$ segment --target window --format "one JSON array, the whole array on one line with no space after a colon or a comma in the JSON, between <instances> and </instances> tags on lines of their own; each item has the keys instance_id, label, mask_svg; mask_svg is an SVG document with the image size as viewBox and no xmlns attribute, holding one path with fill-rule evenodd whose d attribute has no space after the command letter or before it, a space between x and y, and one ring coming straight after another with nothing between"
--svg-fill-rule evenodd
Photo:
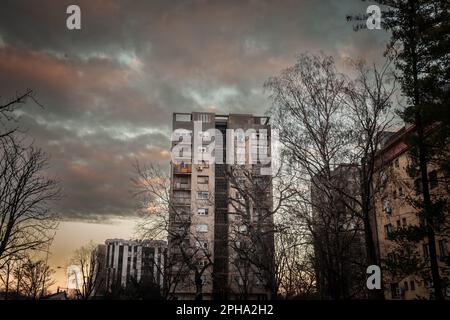
<instances>
[{"instance_id":1,"label":"window","mask_svg":"<svg viewBox=\"0 0 450 320\"><path fill-rule=\"evenodd\" d=\"M398 194L399 196L403 196L403 188L401 187L399 187Z\"/></svg>"},{"instance_id":2,"label":"window","mask_svg":"<svg viewBox=\"0 0 450 320\"><path fill-rule=\"evenodd\" d=\"M438 243L439 251L441 259L442 258L446 257L448 254L447 250L446 241L442 239L443 240L439 240Z\"/></svg>"},{"instance_id":3,"label":"window","mask_svg":"<svg viewBox=\"0 0 450 320\"><path fill-rule=\"evenodd\" d=\"M189 178L187 177L181 176L183 177L176 177L175 180L175 188L179 189L184 188L189 188Z\"/></svg>"},{"instance_id":4,"label":"window","mask_svg":"<svg viewBox=\"0 0 450 320\"><path fill-rule=\"evenodd\" d=\"M202 283L202 285L206 284L207 280L207 277L204 273L201 277Z\"/></svg>"},{"instance_id":5,"label":"window","mask_svg":"<svg viewBox=\"0 0 450 320\"><path fill-rule=\"evenodd\" d=\"M208 232L208 225L204 224L200 224L196 226L196 231L200 233L204 233Z\"/></svg>"},{"instance_id":6,"label":"window","mask_svg":"<svg viewBox=\"0 0 450 320\"><path fill-rule=\"evenodd\" d=\"M383 199L383 210L386 212L384 213L390 214L391 212L390 202L388 198L386 197L384 198Z\"/></svg>"},{"instance_id":7,"label":"window","mask_svg":"<svg viewBox=\"0 0 450 320\"><path fill-rule=\"evenodd\" d=\"M199 120L202 122L210 122L210 116L207 114L200 114L199 116Z\"/></svg>"},{"instance_id":8,"label":"window","mask_svg":"<svg viewBox=\"0 0 450 320\"><path fill-rule=\"evenodd\" d=\"M420 222L419 222L421 226L427 226L427 221L423 215L424 214L420 214L418 215L419 219Z\"/></svg>"},{"instance_id":9,"label":"window","mask_svg":"<svg viewBox=\"0 0 450 320\"><path fill-rule=\"evenodd\" d=\"M380 176L380 183L383 187L386 184L387 180L387 176L385 172L383 171L381 171Z\"/></svg>"},{"instance_id":10,"label":"window","mask_svg":"<svg viewBox=\"0 0 450 320\"><path fill-rule=\"evenodd\" d=\"M200 259L199 261L198 259L197 266L201 268L207 265L208 264L208 260L206 259Z\"/></svg>"},{"instance_id":11,"label":"window","mask_svg":"<svg viewBox=\"0 0 450 320\"><path fill-rule=\"evenodd\" d=\"M397 190L394 190L393 193L393 198L396 199L397 197Z\"/></svg>"},{"instance_id":12,"label":"window","mask_svg":"<svg viewBox=\"0 0 450 320\"><path fill-rule=\"evenodd\" d=\"M176 119L175 119L176 121L185 122L190 122L191 120L191 115L189 114L176 114Z\"/></svg>"},{"instance_id":13,"label":"window","mask_svg":"<svg viewBox=\"0 0 450 320\"><path fill-rule=\"evenodd\" d=\"M421 194L423 192L422 179L419 178L414 181L414 182L416 194Z\"/></svg>"},{"instance_id":14,"label":"window","mask_svg":"<svg viewBox=\"0 0 450 320\"><path fill-rule=\"evenodd\" d=\"M397 220L396 223L397 224L397 228L401 228L401 225L400 220Z\"/></svg>"},{"instance_id":15,"label":"window","mask_svg":"<svg viewBox=\"0 0 450 320\"><path fill-rule=\"evenodd\" d=\"M407 291L409 290L408 283L406 280L404 283L404 290Z\"/></svg>"},{"instance_id":16,"label":"window","mask_svg":"<svg viewBox=\"0 0 450 320\"><path fill-rule=\"evenodd\" d=\"M396 263L396 258L394 253L389 253L388 252L387 257L388 262L393 264Z\"/></svg>"},{"instance_id":17,"label":"window","mask_svg":"<svg viewBox=\"0 0 450 320\"><path fill-rule=\"evenodd\" d=\"M385 238L387 239L391 239L392 237L392 225L390 224L388 224L384 226L385 234Z\"/></svg>"},{"instance_id":18,"label":"window","mask_svg":"<svg viewBox=\"0 0 450 320\"><path fill-rule=\"evenodd\" d=\"M173 133L172 137L172 141L176 141L180 142L189 143L191 142L191 132L190 130L180 129L176 129Z\"/></svg>"},{"instance_id":19,"label":"window","mask_svg":"<svg viewBox=\"0 0 450 320\"><path fill-rule=\"evenodd\" d=\"M198 176L197 179L198 184L208 184L209 182L209 176Z\"/></svg>"},{"instance_id":20,"label":"window","mask_svg":"<svg viewBox=\"0 0 450 320\"><path fill-rule=\"evenodd\" d=\"M391 283L390 285L391 293L391 297L394 299L399 299L401 296L401 290L398 284L399 283Z\"/></svg>"},{"instance_id":21,"label":"window","mask_svg":"<svg viewBox=\"0 0 450 320\"><path fill-rule=\"evenodd\" d=\"M405 226L406 228L407 224L406 218L402 218L402 224L404 228Z\"/></svg>"},{"instance_id":22,"label":"window","mask_svg":"<svg viewBox=\"0 0 450 320\"><path fill-rule=\"evenodd\" d=\"M415 290L415 282L416 281L412 280L410 282L410 290Z\"/></svg>"},{"instance_id":23,"label":"window","mask_svg":"<svg viewBox=\"0 0 450 320\"><path fill-rule=\"evenodd\" d=\"M179 204L189 204L191 200L191 196L189 191L174 191L173 193L173 197L174 203Z\"/></svg>"},{"instance_id":24,"label":"window","mask_svg":"<svg viewBox=\"0 0 450 320\"><path fill-rule=\"evenodd\" d=\"M429 173L429 179L430 189L433 189L437 187L438 186L438 182L437 173L435 170Z\"/></svg>"},{"instance_id":25,"label":"window","mask_svg":"<svg viewBox=\"0 0 450 320\"><path fill-rule=\"evenodd\" d=\"M202 200L207 200L208 198L208 192L204 191L199 191L201 192L197 192L197 199Z\"/></svg>"},{"instance_id":26,"label":"window","mask_svg":"<svg viewBox=\"0 0 450 320\"><path fill-rule=\"evenodd\" d=\"M243 233L247 231L247 226L245 225L241 225L237 227L238 231L239 232Z\"/></svg>"},{"instance_id":27,"label":"window","mask_svg":"<svg viewBox=\"0 0 450 320\"><path fill-rule=\"evenodd\" d=\"M208 215L208 208L198 208L197 212L199 216L200 215L204 215L204 216Z\"/></svg>"},{"instance_id":28,"label":"window","mask_svg":"<svg viewBox=\"0 0 450 320\"><path fill-rule=\"evenodd\" d=\"M188 147L183 147L180 149L179 156L181 158L189 158L191 155L191 149Z\"/></svg>"},{"instance_id":29,"label":"window","mask_svg":"<svg viewBox=\"0 0 450 320\"><path fill-rule=\"evenodd\" d=\"M426 260L429 258L428 244L423 244L422 248L423 250L423 255Z\"/></svg>"}]
</instances>

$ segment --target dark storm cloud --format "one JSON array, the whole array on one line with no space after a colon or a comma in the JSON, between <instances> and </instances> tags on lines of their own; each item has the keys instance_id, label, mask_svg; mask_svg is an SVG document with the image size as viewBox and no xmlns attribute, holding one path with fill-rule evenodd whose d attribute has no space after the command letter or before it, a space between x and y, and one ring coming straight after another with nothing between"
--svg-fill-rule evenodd
<instances>
[{"instance_id":1,"label":"dark storm cloud","mask_svg":"<svg viewBox=\"0 0 450 320\"><path fill-rule=\"evenodd\" d=\"M27 104L23 109L22 123L40 146L51 155L51 171L61 179L66 196L57 209L68 218L90 218L100 216L133 214L134 203L129 190L131 164L135 158L167 163L171 114L175 111L212 110L219 113L238 112L263 114L270 105L262 89L264 81L295 61L295 56L303 51L322 52L335 56L340 65L345 57L365 57L368 61L379 60L387 35L382 31L353 32L352 27L345 19L346 13L364 13L367 4L358 0L336 1L332 0L316 1L133 1L115 0L55 1L51 0L31 1L2 1L0 13L0 95L4 98L27 88L33 88L45 110ZM65 28L66 8L70 4L79 4L82 14L82 31L70 31Z\"/></svg>"}]
</instances>

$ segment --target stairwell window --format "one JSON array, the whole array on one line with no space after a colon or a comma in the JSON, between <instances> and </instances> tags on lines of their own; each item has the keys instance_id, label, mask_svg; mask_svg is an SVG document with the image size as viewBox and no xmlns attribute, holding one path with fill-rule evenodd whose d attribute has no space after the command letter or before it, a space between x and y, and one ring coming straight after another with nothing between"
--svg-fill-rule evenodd
<instances>
[{"instance_id":1,"label":"stairwell window","mask_svg":"<svg viewBox=\"0 0 450 320\"><path fill-rule=\"evenodd\" d=\"M209 177L207 176L198 176L197 179L197 183L200 184L208 184L209 182Z\"/></svg>"},{"instance_id":2,"label":"stairwell window","mask_svg":"<svg viewBox=\"0 0 450 320\"><path fill-rule=\"evenodd\" d=\"M448 254L446 241L442 239L443 240L439 240L438 243L440 257L443 258L447 256Z\"/></svg>"},{"instance_id":3,"label":"stairwell window","mask_svg":"<svg viewBox=\"0 0 450 320\"><path fill-rule=\"evenodd\" d=\"M392 228L392 224L388 224L384 226L385 236L386 239L392 239L392 232L393 232Z\"/></svg>"},{"instance_id":4,"label":"stairwell window","mask_svg":"<svg viewBox=\"0 0 450 320\"><path fill-rule=\"evenodd\" d=\"M423 255L425 260L428 260L429 256L429 251L428 244L423 244L422 248L423 250Z\"/></svg>"},{"instance_id":5,"label":"stairwell window","mask_svg":"<svg viewBox=\"0 0 450 320\"><path fill-rule=\"evenodd\" d=\"M414 181L415 191L417 195L421 194L423 191L422 180L423 179L419 178Z\"/></svg>"},{"instance_id":6,"label":"stairwell window","mask_svg":"<svg viewBox=\"0 0 450 320\"><path fill-rule=\"evenodd\" d=\"M438 185L438 181L437 172L434 170L429 173L429 179L430 189L433 189L437 187Z\"/></svg>"},{"instance_id":7,"label":"stairwell window","mask_svg":"<svg viewBox=\"0 0 450 320\"><path fill-rule=\"evenodd\" d=\"M204 191L199 191L201 192L197 192L197 199L200 200L207 200L208 198L208 192Z\"/></svg>"},{"instance_id":8,"label":"stairwell window","mask_svg":"<svg viewBox=\"0 0 450 320\"><path fill-rule=\"evenodd\" d=\"M384 199L383 197L383 210L386 212L384 213L390 214L392 212L390 204L389 198L385 197Z\"/></svg>"}]
</instances>

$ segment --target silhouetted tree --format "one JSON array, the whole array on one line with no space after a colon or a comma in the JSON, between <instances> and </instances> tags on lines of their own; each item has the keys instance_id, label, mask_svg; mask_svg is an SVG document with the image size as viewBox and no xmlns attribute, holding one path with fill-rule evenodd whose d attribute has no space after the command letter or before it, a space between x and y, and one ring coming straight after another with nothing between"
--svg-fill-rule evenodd
<instances>
[{"instance_id":1,"label":"silhouetted tree","mask_svg":"<svg viewBox=\"0 0 450 320\"><path fill-rule=\"evenodd\" d=\"M20 95L0 107L0 269L9 259L27 251L44 249L52 238L52 232L57 226L55 216L50 209L50 203L59 198L60 192L57 181L49 177L46 171L48 167L48 156L39 149L25 142L26 138L20 131L16 125L17 119L14 112L20 104L25 103L29 98L35 101L32 90L28 90L25 94Z\"/></svg>"},{"instance_id":2,"label":"silhouetted tree","mask_svg":"<svg viewBox=\"0 0 450 320\"><path fill-rule=\"evenodd\" d=\"M104 276L105 270L105 257L96 251L97 247L92 241L90 243L79 248L74 252L70 262L71 264L79 266L81 274L81 289L77 294L81 299L86 300L90 299L96 293L95 291L103 286L105 280Z\"/></svg>"}]
</instances>

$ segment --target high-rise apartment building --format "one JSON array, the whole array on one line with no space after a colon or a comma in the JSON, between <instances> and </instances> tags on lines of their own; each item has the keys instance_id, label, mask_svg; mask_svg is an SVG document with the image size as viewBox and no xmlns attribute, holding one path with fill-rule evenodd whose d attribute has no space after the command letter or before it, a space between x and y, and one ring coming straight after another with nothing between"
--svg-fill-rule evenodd
<instances>
[{"instance_id":1,"label":"high-rise apartment building","mask_svg":"<svg viewBox=\"0 0 450 320\"><path fill-rule=\"evenodd\" d=\"M106 249L106 278L105 282L107 291L115 287L126 287L128 282L133 279L139 282L143 280L152 282L159 285L161 289L164 284L164 267L167 245L165 241L151 240L135 240L109 239L105 241Z\"/></svg>"},{"instance_id":2,"label":"high-rise apartment building","mask_svg":"<svg viewBox=\"0 0 450 320\"><path fill-rule=\"evenodd\" d=\"M375 200L375 210L374 215L376 222L374 228L375 240L378 246L379 254L383 267L382 273L385 299L428 299L434 296L430 273L429 251L426 235L422 240L400 243L394 241L393 236L394 231L401 231L403 228L425 226L426 222L421 215L419 210L412 202L421 197L421 182L418 178L415 182L407 173L411 161L405 139L414 132L414 126L408 126L401 129L386 140L378 155L377 160L376 184L378 191ZM450 279L448 230L437 221L434 226L439 270L443 285L444 296L450 299ZM429 188L432 200L447 196L448 178L440 168L430 163L428 168ZM390 265L397 267L398 263L404 266L404 272L393 272L386 267Z\"/></svg>"},{"instance_id":3,"label":"high-rise apartment building","mask_svg":"<svg viewBox=\"0 0 450 320\"><path fill-rule=\"evenodd\" d=\"M269 118L242 114L218 115L211 113L192 112L194 113L174 113L173 119L169 238L168 257L168 280L175 297L182 299L193 299L197 298L210 299L263 299L267 297L269 287L272 280L273 249L272 188L270 155L271 151Z\"/></svg>"}]
</instances>

